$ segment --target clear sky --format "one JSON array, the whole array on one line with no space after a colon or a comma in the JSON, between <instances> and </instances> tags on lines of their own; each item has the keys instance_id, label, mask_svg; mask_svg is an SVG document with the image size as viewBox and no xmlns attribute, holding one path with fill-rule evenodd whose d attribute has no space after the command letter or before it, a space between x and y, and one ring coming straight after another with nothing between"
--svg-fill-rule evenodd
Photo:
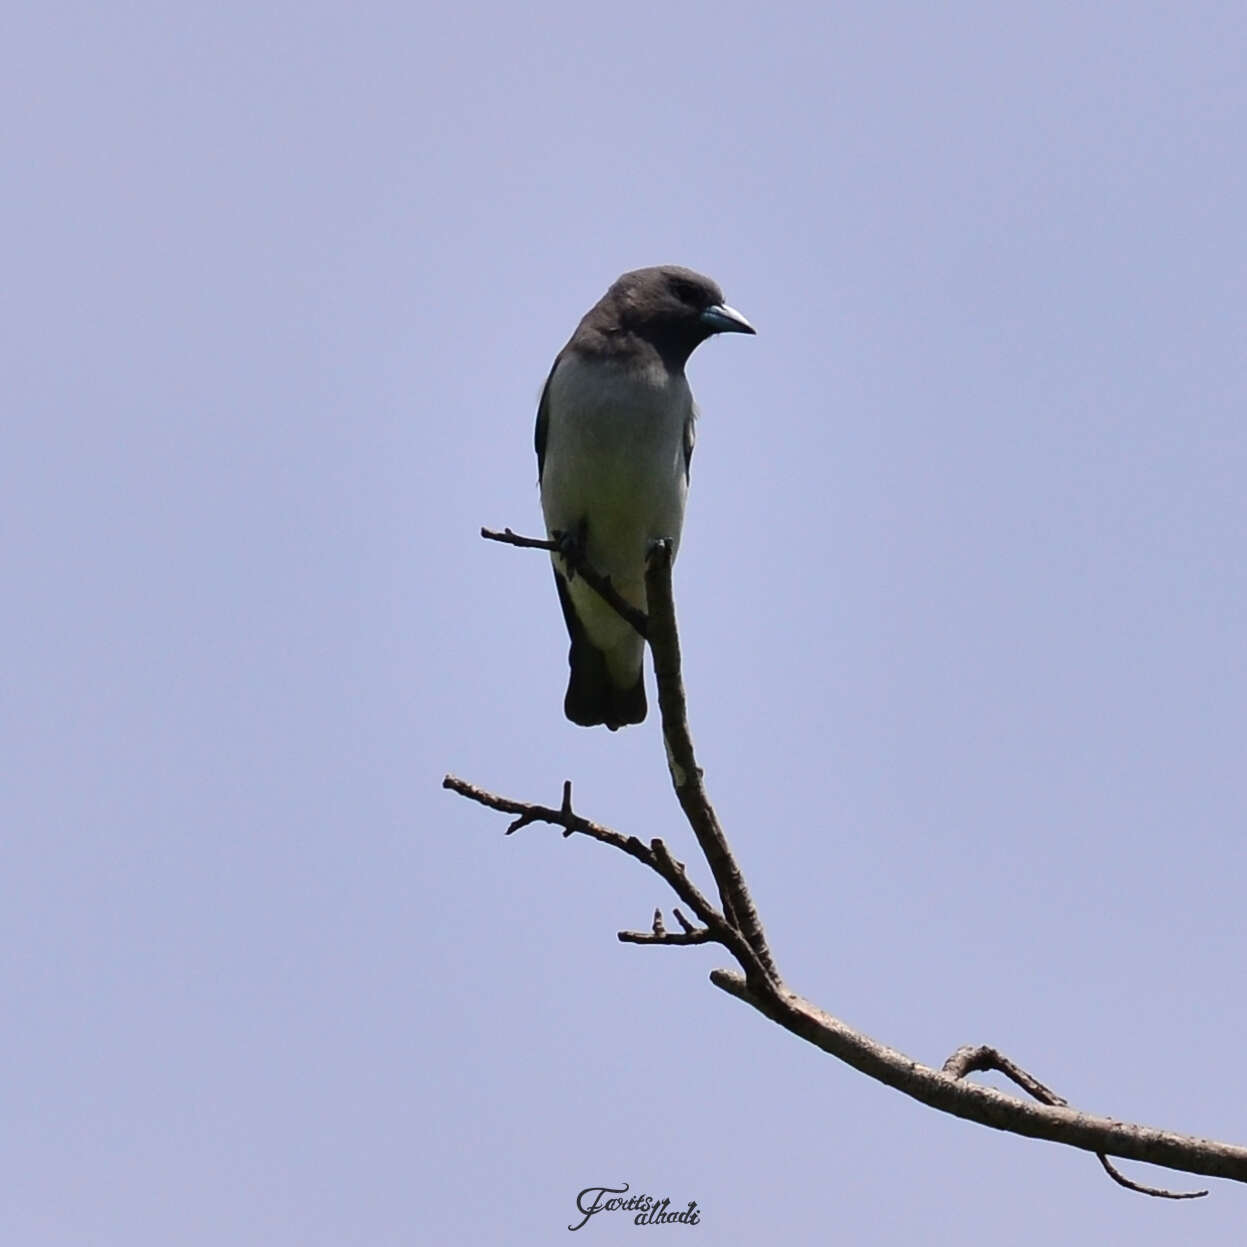
<instances>
[{"instance_id":1,"label":"clear sky","mask_svg":"<svg viewBox=\"0 0 1247 1247\"><path fill-rule=\"evenodd\" d=\"M553 802L570 777L583 814L694 853L669 791L656 720L612 735L563 721L566 639L545 556L481 543L480 524L538 531L532 416L549 364L580 316L621 270L674 261L709 272L760 332L703 346L688 370L703 412L676 586L695 736L709 784L791 985L847 1021L931 1064L966 1042L993 1042L1084 1109L1247 1143L1247 848L1247 350L1247 9L1240 3L423 5L50 3L10 10L0 43L3 419L0 423L0 757L0 1241L19 1245L560 1243L582 1187L618 1184L702 1209L695 1230L594 1218L584 1241L851 1244L1243 1241L1247 1189L1223 1183L1197 1204L1166 1205L1118 1190L1091 1157L938 1116L834 1062L708 985L720 952L619 946L668 895L634 863L542 827L504 839L505 822L438 789L445 770L515 796Z\"/></svg>"}]
</instances>

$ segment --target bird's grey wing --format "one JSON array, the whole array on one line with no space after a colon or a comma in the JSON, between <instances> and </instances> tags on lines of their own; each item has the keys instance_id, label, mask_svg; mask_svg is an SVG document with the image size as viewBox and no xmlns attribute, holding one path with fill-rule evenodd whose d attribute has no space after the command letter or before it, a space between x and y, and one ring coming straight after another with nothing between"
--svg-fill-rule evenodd
<instances>
[{"instance_id":1,"label":"bird's grey wing","mask_svg":"<svg viewBox=\"0 0 1247 1247\"><path fill-rule=\"evenodd\" d=\"M550 384L559 362L557 358L543 388L537 412L534 434L534 446L538 462L538 483L540 484L543 472L548 430Z\"/></svg>"},{"instance_id":2,"label":"bird's grey wing","mask_svg":"<svg viewBox=\"0 0 1247 1247\"><path fill-rule=\"evenodd\" d=\"M696 438L695 424L696 420L696 408L691 406L685 421L683 432L684 467L687 485L690 479L691 464Z\"/></svg>"}]
</instances>

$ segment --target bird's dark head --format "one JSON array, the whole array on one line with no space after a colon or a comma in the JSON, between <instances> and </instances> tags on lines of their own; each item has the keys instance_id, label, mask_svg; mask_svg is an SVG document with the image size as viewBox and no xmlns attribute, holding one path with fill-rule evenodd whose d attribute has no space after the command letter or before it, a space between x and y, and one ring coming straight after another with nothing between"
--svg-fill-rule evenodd
<instances>
[{"instance_id":1,"label":"bird's dark head","mask_svg":"<svg viewBox=\"0 0 1247 1247\"><path fill-rule=\"evenodd\" d=\"M614 314L621 329L650 341L668 360L682 365L697 345L715 334L729 332L752 334L756 332L743 315L725 303L722 291L714 281L690 269L668 265L640 269L623 274L611 287L602 301Z\"/></svg>"}]
</instances>

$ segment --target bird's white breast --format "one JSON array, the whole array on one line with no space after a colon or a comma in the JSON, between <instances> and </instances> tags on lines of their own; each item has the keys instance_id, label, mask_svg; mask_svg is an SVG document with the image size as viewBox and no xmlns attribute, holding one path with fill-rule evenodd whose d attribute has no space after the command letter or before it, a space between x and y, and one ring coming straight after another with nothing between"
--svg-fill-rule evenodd
<instances>
[{"instance_id":1,"label":"bird's white breast","mask_svg":"<svg viewBox=\"0 0 1247 1247\"><path fill-rule=\"evenodd\" d=\"M692 412L692 396L684 374L671 375L660 363L649 369L626 368L600 361L587 362L573 354L562 359L550 382L546 452L542 484L543 507L549 528L573 529L582 514L589 519L589 558L616 576L642 568L649 541L667 536L678 542L687 490L684 450L685 426Z\"/></svg>"},{"instance_id":2,"label":"bird's white breast","mask_svg":"<svg viewBox=\"0 0 1247 1247\"><path fill-rule=\"evenodd\" d=\"M660 363L649 369L626 368L569 354L561 360L551 379L547 403L547 431L541 495L547 530L575 533L583 516L587 523L587 557L594 568L610 576L617 590L640 609L645 609L644 573L647 550L654 539L670 537L678 549L686 495L685 428L693 413L693 399L684 374L671 375ZM619 645L622 664L632 669L640 663L641 643L629 626L580 580L569 585L578 614L596 643L607 652Z\"/></svg>"}]
</instances>

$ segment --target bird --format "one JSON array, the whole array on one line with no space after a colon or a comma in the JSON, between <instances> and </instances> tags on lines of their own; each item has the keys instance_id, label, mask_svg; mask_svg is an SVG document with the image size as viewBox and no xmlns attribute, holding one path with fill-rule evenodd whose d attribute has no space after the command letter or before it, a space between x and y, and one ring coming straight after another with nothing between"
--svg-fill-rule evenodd
<instances>
[{"instance_id":1,"label":"bird","mask_svg":"<svg viewBox=\"0 0 1247 1247\"><path fill-rule=\"evenodd\" d=\"M579 555L631 605L645 611L645 560L654 541L670 540L674 559L680 539L695 438L696 407L684 370L692 351L717 333L756 333L746 317L726 303L720 287L711 279L681 265L660 265L623 273L587 313L554 361L539 402L534 436L541 504L548 536L558 547L551 554L557 591L570 640L564 714L571 723L588 727L604 725L611 731L644 721L647 710L643 676L644 642L633 626L572 571L564 543L573 542Z\"/></svg>"}]
</instances>

